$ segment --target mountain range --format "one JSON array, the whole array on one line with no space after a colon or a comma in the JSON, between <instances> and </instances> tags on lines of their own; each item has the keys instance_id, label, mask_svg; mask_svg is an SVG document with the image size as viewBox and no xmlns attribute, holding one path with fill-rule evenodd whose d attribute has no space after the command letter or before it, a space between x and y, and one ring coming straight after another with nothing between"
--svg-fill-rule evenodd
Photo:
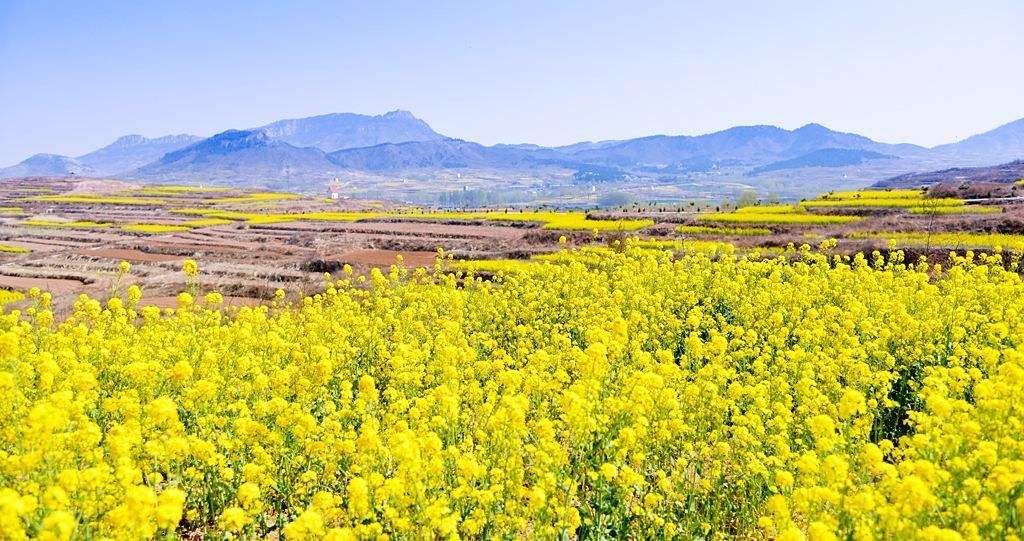
<instances>
[{"instance_id":1,"label":"mountain range","mask_svg":"<svg viewBox=\"0 0 1024 541\"><path fill-rule=\"evenodd\" d=\"M340 113L277 121L251 129L225 131L207 138L190 135L174 135L150 139L137 135L124 136L107 146L79 157L37 154L16 165L0 170L0 178L32 176L98 176L155 181L223 182L240 185L284 185L297 191L318 189L328 180L335 177L382 179L411 176L418 178L480 176L496 181L525 177L591 184L685 183L711 175L725 183L749 183L751 178L800 186L821 177L837 181L850 179L865 184L895 175L943 167L989 165L1024 158L1024 118L955 143L929 148L915 145L882 143L857 134L835 131L815 123L792 130L766 125L740 126L704 135L656 135L632 139L577 143L559 147L518 144L484 145L442 135L409 112L398 110L379 115Z\"/></svg>"}]
</instances>

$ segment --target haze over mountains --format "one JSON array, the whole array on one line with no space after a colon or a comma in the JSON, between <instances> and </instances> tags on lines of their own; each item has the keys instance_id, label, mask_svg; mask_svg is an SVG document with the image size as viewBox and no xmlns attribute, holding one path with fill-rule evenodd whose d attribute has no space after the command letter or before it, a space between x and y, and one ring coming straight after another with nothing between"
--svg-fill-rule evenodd
<instances>
[{"instance_id":1,"label":"haze over mountains","mask_svg":"<svg viewBox=\"0 0 1024 541\"><path fill-rule=\"evenodd\" d=\"M544 147L527 144L486 146L436 133L426 122L403 110L373 116L345 113L281 120L256 128L221 132L207 139L185 134L150 139L136 135L125 136L105 147L75 158L41 153L0 171L0 177L47 176L102 176L165 182L216 182L236 184L285 186L294 190L318 190L333 177L381 184L398 177L419 179L476 177L489 179L498 188L504 179L531 178L540 186L560 184L611 185L706 185L713 181L734 188L750 184L793 193L820 191L823 183L859 182L864 185L898 174L955 166L991 165L1024 158L1024 118L959 142L928 148L915 145L881 143L857 134L838 132L814 123L792 130L766 125L736 127L700 136L658 135L625 140L578 143L560 147Z\"/></svg>"}]
</instances>

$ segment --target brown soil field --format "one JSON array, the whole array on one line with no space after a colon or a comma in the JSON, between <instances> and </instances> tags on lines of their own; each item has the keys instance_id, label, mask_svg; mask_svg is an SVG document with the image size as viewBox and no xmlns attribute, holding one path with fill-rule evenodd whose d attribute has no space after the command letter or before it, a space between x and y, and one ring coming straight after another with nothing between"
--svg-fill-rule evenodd
<instances>
[{"instance_id":1,"label":"brown soil field","mask_svg":"<svg viewBox=\"0 0 1024 541\"><path fill-rule=\"evenodd\" d=\"M89 179L75 183L71 189L65 192L71 194L104 194L139 188L139 184L116 180L98 179Z\"/></svg>"},{"instance_id":2,"label":"brown soil field","mask_svg":"<svg viewBox=\"0 0 1024 541\"><path fill-rule=\"evenodd\" d=\"M433 265L437 256L437 252L415 251L373 250L363 250L355 250L342 253L337 257L339 261L353 265L377 266L382 267L397 264L397 256L402 255L404 267L428 267Z\"/></svg>"},{"instance_id":3,"label":"brown soil field","mask_svg":"<svg viewBox=\"0 0 1024 541\"><path fill-rule=\"evenodd\" d=\"M14 276L0 275L0 288L23 290L29 289L35 287L57 294L69 293L84 290L86 284L80 281L65 279L45 278Z\"/></svg>"}]
</instances>

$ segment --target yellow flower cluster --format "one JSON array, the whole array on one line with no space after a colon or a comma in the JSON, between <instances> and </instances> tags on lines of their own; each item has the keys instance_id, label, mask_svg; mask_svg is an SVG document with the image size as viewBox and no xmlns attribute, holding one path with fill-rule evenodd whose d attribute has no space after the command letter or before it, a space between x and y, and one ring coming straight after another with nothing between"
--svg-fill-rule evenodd
<instances>
[{"instance_id":1,"label":"yellow flower cluster","mask_svg":"<svg viewBox=\"0 0 1024 541\"><path fill-rule=\"evenodd\" d=\"M723 212L702 214L698 216L698 220L703 222L741 224L757 224L818 225L841 224L856 222L863 219L858 216L815 214L792 210L792 207L774 207L769 211L760 207L746 207L733 212Z\"/></svg>"},{"instance_id":2,"label":"yellow flower cluster","mask_svg":"<svg viewBox=\"0 0 1024 541\"><path fill-rule=\"evenodd\" d=\"M745 227L720 227L708 226L682 225L675 228L676 233L692 235L708 235L731 236L752 236L769 235L773 232L767 228Z\"/></svg>"},{"instance_id":3,"label":"yellow flower cluster","mask_svg":"<svg viewBox=\"0 0 1024 541\"><path fill-rule=\"evenodd\" d=\"M616 239L608 246L587 246L554 252L536 254L527 259L451 260L447 262L447 268L465 271L493 273L544 272L543 264L561 264L582 263L587 265L598 264L608 253L630 249L651 250L677 252L699 251L711 254L719 253L732 254L735 250L735 246L727 242L704 240L661 239L649 239L629 238L624 241Z\"/></svg>"},{"instance_id":4,"label":"yellow flower cluster","mask_svg":"<svg viewBox=\"0 0 1024 541\"><path fill-rule=\"evenodd\" d=\"M979 248L994 250L1011 250L1017 252L1024 252L1024 235L991 233L949 232L881 232L861 233L857 232L850 236L854 238L880 238L887 239L898 245L913 246L946 247L956 250Z\"/></svg>"},{"instance_id":5,"label":"yellow flower cluster","mask_svg":"<svg viewBox=\"0 0 1024 541\"><path fill-rule=\"evenodd\" d=\"M957 207L965 205L965 200L956 198L927 198L891 197L889 198L878 198L874 199L864 198L838 199L821 199L802 202L801 206L806 208L823 207L869 207L892 208L920 208L943 207Z\"/></svg>"},{"instance_id":6,"label":"yellow flower cluster","mask_svg":"<svg viewBox=\"0 0 1024 541\"><path fill-rule=\"evenodd\" d=\"M756 205L740 207L734 210L735 213L744 214L774 214L781 213L785 214L790 213L796 213L801 212L800 208L796 206L788 204L779 204L777 205Z\"/></svg>"},{"instance_id":7,"label":"yellow flower cluster","mask_svg":"<svg viewBox=\"0 0 1024 541\"><path fill-rule=\"evenodd\" d=\"M105 222L97 222L88 220L62 221L38 219L31 219L18 222L19 225L38 227L48 227L78 229L92 229L110 227L112 224Z\"/></svg>"},{"instance_id":8,"label":"yellow flower cluster","mask_svg":"<svg viewBox=\"0 0 1024 541\"><path fill-rule=\"evenodd\" d=\"M0 316L0 538L93 539L268 537L294 540L475 538L894 539L1019 539L1024 509L1024 285L1013 262L998 255L958 258L948 269L882 256L832 257L806 248L771 260L652 249L626 243L621 249L565 254L566 261L489 281L439 272L393 268L331 282L322 293L292 305L221 309L215 293L200 301L185 293L173 313L137 307L138 294L102 302L82 296L65 322L55 322L46 295L36 293L33 307Z\"/></svg>"},{"instance_id":9,"label":"yellow flower cluster","mask_svg":"<svg viewBox=\"0 0 1024 541\"><path fill-rule=\"evenodd\" d=\"M24 299L24 294L18 291L14 291L5 289L0 289L0 307L10 303L19 301Z\"/></svg>"},{"instance_id":10,"label":"yellow flower cluster","mask_svg":"<svg viewBox=\"0 0 1024 541\"><path fill-rule=\"evenodd\" d=\"M829 207L870 208L894 208L905 209L912 214L984 214L1001 212L1001 207L967 206L963 199L955 198L928 198L924 190L864 190L854 191L829 192L816 199L800 203L801 208Z\"/></svg>"},{"instance_id":11,"label":"yellow flower cluster","mask_svg":"<svg viewBox=\"0 0 1024 541\"><path fill-rule=\"evenodd\" d=\"M122 226L121 229L125 231L148 233L162 233L188 231L190 228L184 225L166 224L144 223L136 223Z\"/></svg>"}]
</instances>

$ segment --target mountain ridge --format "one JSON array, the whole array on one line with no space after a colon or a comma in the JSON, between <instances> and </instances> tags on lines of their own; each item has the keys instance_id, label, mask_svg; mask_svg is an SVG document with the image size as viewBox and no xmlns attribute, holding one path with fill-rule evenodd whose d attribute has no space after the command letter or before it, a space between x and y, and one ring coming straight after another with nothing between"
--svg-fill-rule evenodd
<instances>
[{"instance_id":1,"label":"mountain ridge","mask_svg":"<svg viewBox=\"0 0 1024 541\"><path fill-rule=\"evenodd\" d=\"M167 181L207 177L213 180L227 181L260 178L324 178L330 175L334 167L323 151L309 147L296 147L285 142L273 139L262 129L249 130L228 130L164 155L160 159L129 172L128 178Z\"/></svg>"},{"instance_id":2,"label":"mountain ridge","mask_svg":"<svg viewBox=\"0 0 1024 541\"><path fill-rule=\"evenodd\" d=\"M130 134L119 138L112 143L106 146L76 158L80 162L101 175L116 175L139 167L155 160L165 154L193 143L203 138L187 134L167 135L162 137L150 138L135 134Z\"/></svg>"},{"instance_id":3,"label":"mountain ridge","mask_svg":"<svg viewBox=\"0 0 1024 541\"><path fill-rule=\"evenodd\" d=\"M981 162L995 158L1024 158L1024 118L950 144L929 148L907 143L892 144L810 123L791 130L767 124L737 126L701 135L653 135L621 140L586 141L550 148L529 143L485 145L440 134L410 112L400 109L377 115L336 113L276 121L257 128L222 131L208 138L180 134L150 139L137 135L127 135L102 148L77 158L54 155L36 155L12 167L0 169L0 177L20 176L102 174L144 180L220 180L249 185L269 180L306 181L314 183L341 174L391 175L415 169L421 177L474 170L489 171L488 177L514 179L527 173L586 181L646 178L664 182L687 182L695 175L713 175L723 182L737 182L743 178L771 178L782 174L790 182L815 182L810 172L839 182L849 173L856 179L870 173L876 179L903 173Z\"/></svg>"},{"instance_id":4,"label":"mountain ridge","mask_svg":"<svg viewBox=\"0 0 1024 541\"><path fill-rule=\"evenodd\" d=\"M39 176L70 176L95 175L96 171L83 165L77 159L62 155L42 153L38 153L12 166L0 169L0 178Z\"/></svg>"},{"instance_id":5,"label":"mountain ridge","mask_svg":"<svg viewBox=\"0 0 1024 541\"><path fill-rule=\"evenodd\" d=\"M900 159L896 156L885 154L869 150L862 150L842 148L825 148L812 151L806 154L756 167L750 171L748 175L756 175L774 171L815 167L842 167L859 165L869 160L892 159Z\"/></svg>"},{"instance_id":6,"label":"mountain ridge","mask_svg":"<svg viewBox=\"0 0 1024 541\"><path fill-rule=\"evenodd\" d=\"M279 120L260 127L269 137L283 141L297 147L315 147L328 153L349 148L371 147L379 144L439 140L445 137L433 130L427 123L405 110L394 110L383 114L371 116L352 113L332 113L303 118Z\"/></svg>"},{"instance_id":7,"label":"mountain ridge","mask_svg":"<svg viewBox=\"0 0 1024 541\"><path fill-rule=\"evenodd\" d=\"M933 147L931 151L950 156L954 159L975 164L982 163L1001 163L1024 158L1024 117L1020 119L1007 123L985 132L968 137L954 143Z\"/></svg>"}]
</instances>

